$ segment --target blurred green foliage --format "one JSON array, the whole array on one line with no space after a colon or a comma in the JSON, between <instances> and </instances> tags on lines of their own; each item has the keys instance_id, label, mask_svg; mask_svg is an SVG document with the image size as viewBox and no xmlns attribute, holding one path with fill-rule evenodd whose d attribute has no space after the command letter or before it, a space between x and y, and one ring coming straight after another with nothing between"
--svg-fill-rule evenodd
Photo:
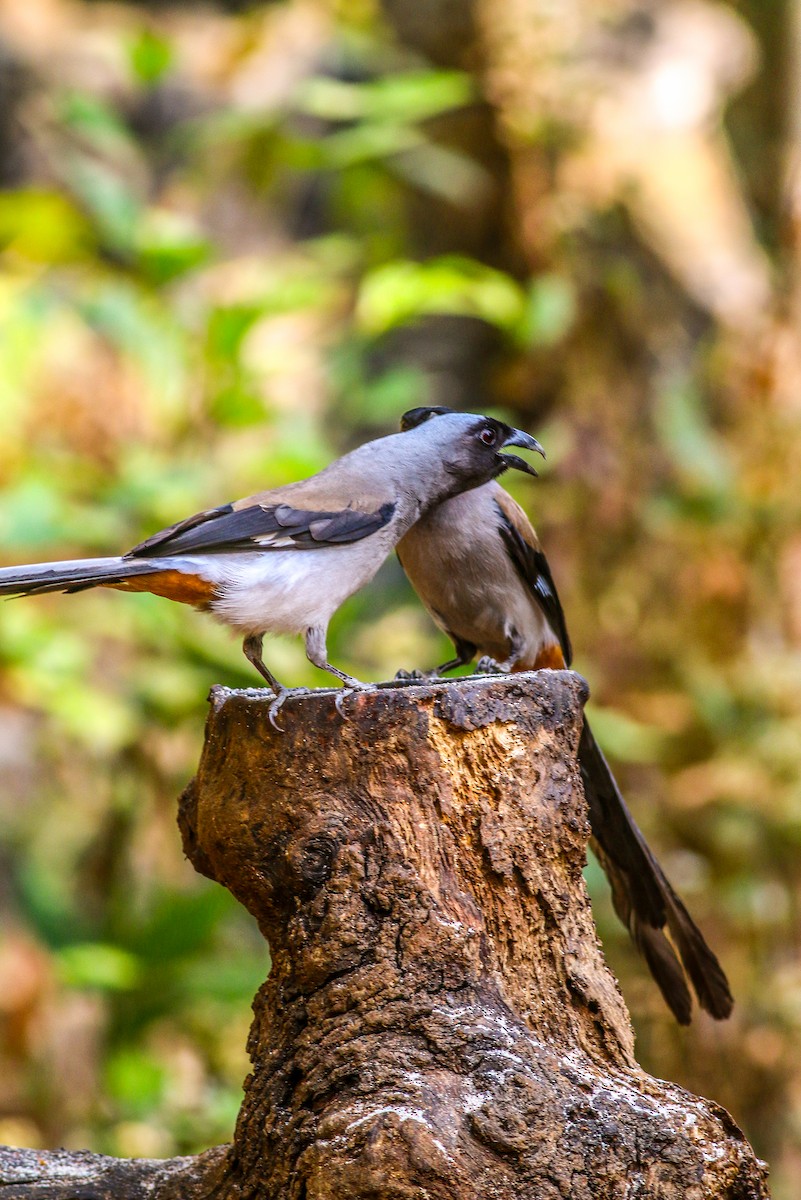
<instances>
[{"instance_id":1,"label":"blurred green foliage","mask_svg":"<svg viewBox=\"0 0 801 1200\"><path fill-rule=\"evenodd\" d=\"M642 1064L726 1104L776 1171L775 1196L790 1199L801 1145L801 974L793 951L801 905L801 549L796 475L801 433L783 304L755 309L753 343L699 299L669 243L638 222L630 191L581 190L581 178L606 179L609 147L564 104L518 117L501 109L516 60L487 88L472 59L433 62L397 42L370 4L282 3L236 15L61 3L49 6L50 55L0 7L0 41L21 71L5 100L17 123L0 123L0 153L19 166L0 192L0 538L4 563L117 552L187 513L311 473L360 440L393 430L404 408L426 402L512 409L547 445L549 470L537 484L511 484L537 522L561 588L580 668L593 685L593 722L648 837L730 972L738 1008L725 1029L700 1018L688 1033L675 1028L612 912L602 874L593 862L586 871L604 944L636 1021ZM250 1000L269 967L263 941L229 895L196 877L181 857L174 805L198 758L209 686L257 684L234 638L209 619L150 596L93 592L0 605L0 1141L91 1146L111 1153L157 1155L193 1151L229 1138L239 1103ZM449 652L391 563L336 616L329 644L333 661L364 679L444 660ZM272 640L265 658L280 679L323 684L295 641ZM757 198L776 277L793 278L792 248L761 190ZM521 38L518 72L557 96L574 65L557 50L541 76L528 70ZM771 107L733 129L746 180ZM705 209L721 202L702 170ZM574 152L586 176L558 168ZM763 71L753 96L776 85Z\"/></svg>"}]
</instances>

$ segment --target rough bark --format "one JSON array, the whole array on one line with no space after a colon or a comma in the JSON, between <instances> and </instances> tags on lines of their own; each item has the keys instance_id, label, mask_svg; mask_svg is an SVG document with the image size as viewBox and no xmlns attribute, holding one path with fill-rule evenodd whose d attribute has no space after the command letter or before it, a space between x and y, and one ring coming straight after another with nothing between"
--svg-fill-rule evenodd
<instances>
[{"instance_id":1,"label":"rough bark","mask_svg":"<svg viewBox=\"0 0 801 1200\"><path fill-rule=\"evenodd\" d=\"M287 703L281 735L270 726L266 694L215 689L200 770L182 798L179 819L187 853L197 869L227 887L252 913L270 944L274 968L256 998L249 1049L253 1065L232 1146L195 1159L141 1165L141 1190L84 1186L73 1192L32 1180L9 1185L0 1159L0 1197L117 1196L297 1200L480 1200L624 1197L755 1200L767 1195L763 1169L725 1110L644 1074L636 1065L626 1009L600 952L581 875L588 830L575 759L585 687L577 675L546 671L528 675L391 688L349 697L340 716L330 691ZM97 1159L107 1172L136 1167Z\"/></svg>"},{"instance_id":2,"label":"rough bark","mask_svg":"<svg viewBox=\"0 0 801 1200\"><path fill-rule=\"evenodd\" d=\"M218 1147L201 1155L164 1160L118 1159L88 1152L46 1151L0 1147L0 1197L4 1200L147 1200L168 1195L188 1200L212 1195L211 1186L215 1173L224 1163L228 1147Z\"/></svg>"}]
</instances>

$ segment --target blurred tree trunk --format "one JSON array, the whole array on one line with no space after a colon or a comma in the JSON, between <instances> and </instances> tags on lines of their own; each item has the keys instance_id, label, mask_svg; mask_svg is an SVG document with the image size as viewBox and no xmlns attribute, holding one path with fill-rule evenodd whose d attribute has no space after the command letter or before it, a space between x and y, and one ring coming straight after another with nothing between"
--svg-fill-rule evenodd
<instances>
[{"instance_id":1,"label":"blurred tree trunk","mask_svg":"<svg viewBox=\"0 0 801 1200\"><path fill-rule=\"evenodd\" d=\"M469 1200L612 1196L637 1187L652 1197L756 1200L767 1195L761 1166L726 1112L638 1069L626 1009L601 955L583 882L587 821L575 758L585 693L581 678L566 672L542 672L508 679L478 679L383 689L347 699L347 718L339 716L330 691L287 704L280 734L268 722L269 696L215 689L199 773L182 798L179 820L187 853L197 870L227 887L254 916L270 944L274 968L255 1000L249 1047L252 1065L232 1146L194 1159L141 1164L99 1159L93 1184L90 1157L7 1152L0 1160L0 1184L7 1200L73 1196L136 1196L340 1200L344 1198Z\"/></svg>"}]
</instances>

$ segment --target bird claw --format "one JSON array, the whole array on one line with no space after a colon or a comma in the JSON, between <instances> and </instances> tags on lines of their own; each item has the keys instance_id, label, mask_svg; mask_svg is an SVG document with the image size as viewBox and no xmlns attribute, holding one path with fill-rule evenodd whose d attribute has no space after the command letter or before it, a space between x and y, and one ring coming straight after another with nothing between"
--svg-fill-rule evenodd
<instances>
[{"instance_id":1,"label":"bird claw","mask_svg":"<svg viewBox=\"0 0 801 1200\"><path fill-rule=\"evenodd\" d=\"M276 718L287 699L298 696L302 696L311 694L312 689L305 687L287 688L283 687L276 691L275 696L269 707L268 714L270 722L277 731L282 733L285 731L283 726L279 725Z\"/></svg>"},{"instance_id":2,"label":"bird claw","mask_svg":"<svg viewBox=\"0 0 801 1200\"><path fill-rule=\"evenodd\" d=\"M410 671L403 669L399 669L394 676L394 681L407 682L414 682L423 681L430 677L418 669L414 669Z\"/></svg>"},{"instance_id":3,"label":"bird claw","mask_svg":"<svg viewBox=\"0 0 801 1200\"><path fill-rule=\"evenodd\" d=\"M475 669L475 674L487 675L503 673L504 667L492 658L488 656L483 656L478 662Z\"/></svg>"},{"instance_id":4,"label":"bird claw","mask_svg":"<svg viewBox=\"0 0 801 1200\"><path fill-rule=\"evenodd\" d=\"M276 718L286 701L291 698L310 695L314 693L315 689L304 687L298 687L292 688L282 687L275 690L275 695L269 707L268 714L270 722L277 731L284 733L284 727L279 725ZM338 713L344 719L348 719L342 707L343 701L355 692L375 690L376 684L365 683L351 676L344 676L343 681L344 687L335 693L335 706Z\"/></svg>"},{"instance_id":5,"label":"bird claw","mask_svg":"<svg viewBox=\"0 0 801 1200\"><path fill-rule=\"evenodd\" d=\"M348 677L342 681L346 684L341 690L337 692L335 699L335 707L340 716L344 719L348 718L342 706L343 702L356 692L367 692L376 690L377 685L373 683L365 683L352 677Z\"/></svg>"},{"instance_id":6,"label":"bird claw","mask_svg":"<svg viewBox=\"0 0 801 1200\"><path fill-rule=\"evenodd\" d=\"M268 712L268 716L271 724L276 731L283 733L285 728L279 724L276 718L288 695L288 688L277 694L271 703Z\"/></svg>"}]
</instances>

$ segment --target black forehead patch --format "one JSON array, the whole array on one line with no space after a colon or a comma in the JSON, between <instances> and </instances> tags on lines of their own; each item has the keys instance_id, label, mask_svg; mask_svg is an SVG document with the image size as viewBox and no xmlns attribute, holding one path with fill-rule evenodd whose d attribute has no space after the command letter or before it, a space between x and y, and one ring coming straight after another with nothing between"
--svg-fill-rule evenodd
<instances>
[{"instance_id":1,"label":"black forehead patch","mask_svg":"<svg viewBox=\"0 0 801 1200\"><path fill-rule=\"evenodd\" d=\"M422 424L433 416L449 414L456 411L446 406L421 406L409 410L403 414L400 420L400 425L401 431L407 431L417 427Z\"/></svg>"}]
</instances>

